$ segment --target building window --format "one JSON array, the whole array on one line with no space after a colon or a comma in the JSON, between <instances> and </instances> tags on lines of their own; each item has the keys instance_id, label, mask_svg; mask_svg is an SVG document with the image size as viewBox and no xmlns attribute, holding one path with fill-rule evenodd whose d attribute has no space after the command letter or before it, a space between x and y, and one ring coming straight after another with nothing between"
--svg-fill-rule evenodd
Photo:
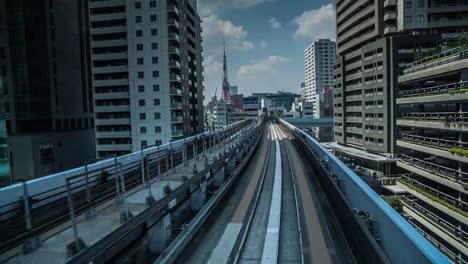
<instances>
[{"instance_id":1,"label":"building window","mask_svg":"<svg viewBox=\"0 0 468 264\"><path fill-rule=\"evenodd\" d=\"M412 21L412 16L405 16L404 20L406 24L407 23L411 23Z\"/></svg>"},{"instance_id":2,"label":"building window","mask_svg":"<svg viewBox=\"0 0 468 264\"><path fill-rule=\"evenodd\" d=\"M405 8L412 8L412 0L405 0L404 5Z\"/></svg>"},{"instance_id":3,"label":"building window","mask_svg":"<svg viewBox=\"0 0 468 264\"><path fill-rule=\"evenodd\" d=\"M135 9L141 9L141 2L135 2Z\"/></svg>"},{"instance_id":4,"label":"building window","mask_svg":"<svg viewBox=\"0 0 468 264\"><path fill-rule=\"evenodd\" d=\"M146 113L140 113L139 116L140 120L146 120Z\"/></svg>"},{"instance_id":5,"label":"building window","mask_svg":"<svg viewBox=\"0 0 468 264\"><path fill-rule=\"evenodd\" d=\"M147 146L147 142L148 141L144 140L142 141L141 142L141 148L146 148Z\"/></svg>"},{"instance_id":6,"label":"building window","mask_svg":"<svg viewBox=\"0 0 468 264\"><path fill-rule=\"evenodd\" d=\"M159 49L158 48L158 43L152 43L152 45L151 45L153 50Z\"/></svg>"},{"instance_id":7,"label":"building window","mask_svg":"<svg viewBox=\"0 0 468 264\"><path fill-rule=\"evenodd\" d=\"M417 7L419 8L423 8L425 5L425 0L418 0L417 3Z\"/></svg>"},{"instance_id":8,"label":"building window","mask_svg":"<svg viewBox=\"0 0 468 264\"><path fill-rule=\"evenodd\" d=\"M147 131L146 127L140 127L140 133L142 134L146 134L147 132Z\"/></svg>"},{"instance_id":9,"label":"building window","mask_svg":"<svg viewBox=\"0 0 468 264\"><path fill-rule=\"evenodd\" d=\"M137 64L139 65L143 65L144 63L144 59L142 58L137 58Z\"/></svg>"},{"instance_id":10,"label":"building window","mask_svg":"<svg viewBox=\"0 0 468 264\"><path fill-rule=\"evenodd\" d=\"M152 57L152 64L158 64L159 62L159 61L158 57Z\"/></svg>"},{"instance_id":11,"label":"building window","mask_svg":"<svg viewBox=\"0 0 468 264\"><path fill-rule=\"evenodd\" d=\"M160 85L156 84L154 85L153 86L153 91L158 92L160 91Z\"/></svg>"},{"instance_id":12,"label":"building window","mask_svg":"<svg viewBox=\"0 0 468 264\"><path fill-rule=\"evenodd\" d=\"M162 145L162 141L160 140L155 140L155 145L160 146L158 145Z\"/></svg>"},{"instance_id":13,"label":"building window","mask_svg":"<svg viewBox=\"0 0 468 264\"><path fill-rule=\"evenodd\" d=\"M157 29L151 29L151 35L153 36L157 36Z\"/></svg>"},{"instance_id":14,"label":"building window","mask_svg":"<svg viewBox=\"0 0 468 264\"><path fill-rule=\"evenodd\" d=\"M159 76L159 71L154 71L152 72L153 78L158 78Z\"/></svg>"},{"instance_id":15,"label":"building window","mask_svg":"<svg viewBox=\"0 0 468 264\"><path fill-rule=\"evenodd\" d=\"M144 72L138 72L138 78L141 78L139 79L144 78Z\"/></svg>"},{"instance_id":16,"label":"building window","mask_svg":"<svg viewBox=\"0 0 468 264\"><path fill-rule=\"evenodd\" d=\"M160 126L156 126L155 129L155 133L161 133L161 127Z\"/></svg>"},{"instance_id":17,"label":"building window","mask_svg":"<svg viewBox=\"0 0 468 264\"><path fill-rule=\"evenodd\" d=\"M136 44L136 48L138 51L142 51L143 49L143 44Z\"/></svg>"},{"instance_id":18,"label":"building window","mask_svg":"<svg viewBox=\"0 0 468 264\"><path fill-rule=\"evenodd\" d=\"M155 113L154 114L154 119L157 120L161 119L161 113L157 112Z\"/></svg>"},{"instance_id":19,"label":"building window","mask_svg":"<svg viewBox=\"0 0 468 264\"><path fill-rule=\"evenodd\" d=\"M424 20L424 15L418 15L417 18L417 22L421 23L424 22L425 18Z\"/></svg>"},{"instance_id":20,"label":"building window","mask_svg":"<svg viewBox=\"0 0 468 264\"><path fill-rule=\"evenodd\" d=\"M157 1L154 0L150 1L149 5L150 3L150 8L155 8L156 6L156 2Z\"/></svg>"},{"instance_id":21,"label":"building window","mask_svg":"<svg viewBox=\"0 0 468 264\"><path fill-rule=\"evenodd\" d=\"M136 37L142 37L143 35L143 31L141 30L136 30Z\"/></svg>"},{"instance_id":22,"label":"building window","mask_svg":"<svg viewBox=\"0 0 468 264\"><path fill-rule=\"evenodd\" d=\"M145 101L146 100L143 99L139 100L139 106L145 106Z\"/></svg>"},{"instance_id":23,"label":"building window","mask_svg":"<svg viewBox=\"0 0 468 264\"><path fill-rule=\"evenodd\" d=\"M145 86L143 85L139 85L138 88L138 92L144 92L145 90Z\"/></svg>"},{"instance_id":24,"label":"building window","mask_svg":"<svg viewBox=\"0 0 468 264\"><path fill-rule=\"evenodd\" d=\"M153 22L157 21L157 16L153 14L153 15L150 16L150 21Z\"/></svg>"},{"instance_id":25,"label":"building window","mask_svg":"<svg viewBox=\"0 0 468 264\"><path fill-rule=\"evenodd\" d=\"M160 104L160 99L154 99L154 104L155 106L159 106Z\"/></svg>"},{"instance_id":26,"label":"building window","mask_svg":"<svg viewBox=\"0 0 468 264\"><path fill-rule=\"evenodd\" d=\"M41 165L45 165L54 163L54 155L53 144L51 143L41 143L40 146L40 157Z\"/></svg>"},{"instance_id":27,"label":"building window","mask_svg":"<svg viewBox=\"0 0 468 264\"><path fill-rule=\"evenodd\" d=\"M135 23L142 23L142 17L140 16L136 16L135 19Z\"/></svg>"}]
</instances>

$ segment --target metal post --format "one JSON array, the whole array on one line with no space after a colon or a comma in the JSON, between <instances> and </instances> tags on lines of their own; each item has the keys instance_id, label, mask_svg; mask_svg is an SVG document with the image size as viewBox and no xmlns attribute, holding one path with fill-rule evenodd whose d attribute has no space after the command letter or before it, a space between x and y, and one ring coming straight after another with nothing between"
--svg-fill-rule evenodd
<instances>
[{"instance_id":1,"label":"metal post","mask_svg":"<svg viewBox=\"0 0 468 264\"><path fill-rule=\"evenodd\" d=\"M121 188L121 199L123 207L123 211L121 214L121 222L125 222L129 220L131 216L130 212L129 211L125 193L126 192L125 187L125 182L123 174L122 164L119 163L118 166L119 166L119 170L117 178L121 179L120 180Z\"/></svg>"},{"instance_id":2,"label":"metal post","mask_svg":"<svg viewBox=\"0 0 468 264\"><path fill-rule=\"evenodd\" d=\"M24 180L23 182L23 204L25 212L25 218L26 226L28 231L32 229L31 216L30 211L29 196L26 182Z\"/></svg>"},{"instance_id":3,"label":"metal post","mask_svg":"<svg viewBox=\"0 0 468 264\"><path fill-rule=\"evenodd\" d=\"M141 157L140 161L141 160L140 164L141 168L142 185L142 189L144 188L146 184L145 177L145 161L146 157L144 157L143 149L141 149Z\"/></svg>"},{"instance_id":4,"label":"metal post","mask_svg":"<svg viewBox=\"0 0 468 264\"><path fill-rule=\"evenodd\" d=\"M89 185L89 184L88 165L86 163L84 170L85 170L86 188L86 195L88 206L88 210L86 216L87 219L90 219L95 217L95 212L93 208L92 207L92 202L91 193Z\"/></svg>"},{"instance_id":5,"label":"metal post","mask_svg":"<svg viewBox=\"0 0 468 264\"><path fill-rule=\"evenodd\" d=\"M172 143L172 139L170 142L170 147L169 151L171 166L172 169L175 173L175 170L173 160L173 154Z\"/></svg>"},{"instance_id":6,"label":"metal post","mask_svg":"<svg viewBox=\"0 0 468 264\"><path fill-rule=\"evenodd\" d=\"M192 146L193 150L193 158L196 160L198 160L197 149L197 143L198 139L197 138L193 141L192 145L194 146Z\"/></svg>"},{"instance_id":7,"label":"metal post","mask_svg":"<svg viewBox=\"0 0 468 264\"><path fill-rule=\"evenodd\" d=\"M69 252L69 256L71 253L72 255L77 253L81 251L83 243L80 239L78 234L77 223L76 217L74 212L74 208L72 196L72 190L71 192L70 182L69 178L66 179L67 191L67 197L70 214L71 222L72 222L72 226L74 241L75 250L71 250L71 252Z\"/></svg>"},{"instance_id":8,"label":"metal post","mask_svg":"<svg viewBox=\"0 0 468 264\"><path fill-rule=\"evenodd\" d=\"M146 199L146 205L149 206L153 205L155 203L155 199L152 193L151 184L149 181L147 181L146 186L148 189L148 196ZM145 170L147 175L151 175L149 164L149 159L145 159L146 163L145 161L144 165L145 163L144 172ZM158 164L158 169L159 167L159 162Z\"/></svg>"},{"instance_id":9,"label":"metal post","mask_svg":"<svg viewBox=\"0 0 468 264\"><path fill-rule=\"evenodd\" d=\"M115 169L114 176L115 174L116 191L116 204L119 204L121 201L121 197L119 184L118 169L117 157L114 154L114 165Z\"/></svg>"},{"instance_id":10,"label":"metal post","mask_svg":"<svg viewBox=\"0 0 468 264\"><path fill-rule=\"evenodd\" d=\"M186 167L187 165L187 147L186 140L184 137L182 151L183 166Z\"/></svg>"}]
</instances>

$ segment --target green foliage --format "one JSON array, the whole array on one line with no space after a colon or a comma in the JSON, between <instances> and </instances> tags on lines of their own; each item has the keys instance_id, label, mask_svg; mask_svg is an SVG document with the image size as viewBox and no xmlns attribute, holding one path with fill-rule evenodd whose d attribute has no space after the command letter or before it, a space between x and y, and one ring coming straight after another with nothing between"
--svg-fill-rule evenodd
<instances>
[{"instance_id":1,"label":"green foliage","mask_svg":"<svg viewBox=\"0 0 468 264\"><path fill-rule=\"evenodd\" d=\"M441 53L441 47L439 46L432 48L424 52L416 52L415 55L415 61L417 61L425 59L429 57L437 55ZM424 63L431 62L429 61L428 61Z\"/></svg>"},{"instance_id":2,"label":"green foliage","mask_svg":"<svg viewBox=\"0 0 468 264\"><path fill-rule=\"evenodd\" d=\"M403 207L400 198L397 196L393 196L391 197L387 197L389 198L385 199L390 206L394 209L400 214L404 213L403 212Z\"/></svg>"},{"instance_id":3,"label":"green foliage","mask_svg":"<svg viewBox=\"0 0 468 264\"><path fill-rule=\"evenodd\" d=\"M451 49L452 48L456 48L461 47L465 49L468 48L468 33L464 32L465 33L461 33L456 39L448 41L446 44L447 48Z\"/></svg>"},{"instance_id":4,"label":"green foliage","mask_svg":"<svg viewBox=\"0 0 468 264\"><path fill-rule=\"evenodd\" d=\"M454 147L450 149L449 150L450 153L459 155L463 156L468 157L468 149L459 148L455 147Z\"/></svg>"},{"instance_id":5,"label":"green foliage","mask_svg":"<svg viewBox=\"0 0 468 264\"><path fill-rule=\"evenodd\" d=\"M468 89L464 88L465 89L460 89L454 90L447 92L450 94L457 94L464 93L468 93Z\"/></svg>"},{"instance_id":6,"label":"green foliage","mask_svg":"<svg viewBox=\"0 0 468 264\"><path fill-rule=\"evenodd\" d=\"M434 195L414 185L402 180L398 180L400 183L412 189L425 196L431 200L440 204L465 217L468 217L468 212L466 212L457 207Z\"/></svg>"}]
</instances>

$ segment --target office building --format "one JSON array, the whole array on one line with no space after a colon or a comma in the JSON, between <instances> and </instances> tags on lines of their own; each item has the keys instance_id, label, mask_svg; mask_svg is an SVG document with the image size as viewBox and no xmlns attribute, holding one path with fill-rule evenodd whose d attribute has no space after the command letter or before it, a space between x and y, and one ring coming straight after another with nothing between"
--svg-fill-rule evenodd
<instances>
[{"instance_id":1,"label":"office building","mask_svg":"<svg viewBox=\"0 0 468 264\"><path fill-rule=\"evenodd\" d=\"M153 0L133 1L117 0L119 1L90 1L89 8L92 53L91 53L96 123L96 145L98 157L125 154L151 145L160 144L201 132L204 128L203 108L202 57L200 17L197 13L197 2L193 0L176 1L172 0L157 1Z\"/></svg>"},{"instance_id":2,"label":"office building","mask_svg":"<svg viewBox=\"0 0 468 264\"><path fill-rule=\"evenodd\" d=\"M306 96L306 92L305 83L301 83L301 85L299 89L298 93L300 96L302 101L303 99L305 102Z\"/></svg>"},{"instance_id":3,"label":"office building","mask_svg":"<svg viewBox=\"0 0 468 264\"><path fill-rule=\"evenodd\" d=\"M247 119L257 119L260 113L260 106L259 102L258 97L254 96L249 96L243 98L244 111L246 120Z\"/></svg>"},{"instance_id":4,"label":"office building","mask_svg":"<svg viewBox=\"0 0 468 264\"><path fill-rule=\"evenodd\" d=\"M306 48L304 52L305 78L305 101L314 103L314 117L319 118L321 117L320 113L324 111L320 109L322 95L325 91L325 89L333 87L333 72L335 61L336 51L335 42L328 39L319 39Z\"/></svg>"},{"instance_id":5,"label":"office building","mask_svg":"<svg viewBox=\"0 0 468 264\"><path fill-rule=\"evenodd\" d=\"M87 1L38 0L34 1L20 0L16 1L0 0L0 66L2 79L6 124L10 154L10 169L13 182L35 178L82 165L93 160L95 156L93 108L89 71ZM4 149L5 142L1 142Z\"/></svg>"},{"instance_id":6,"label":"office building","mask_svg":"<svg viewBox=\"0 0 468 264\"><path fill-rule=\"evenodd\" d=\"M399 83L399 89L397 101L398 114L396 122L398 129L398 135L396 143L399 148L400 160L396 164L405 171L398 184L408 193L402 199L404 212L410 222L445 254L456 263L464 263L468 261L468 152L468 47L460 47L456 49L451 49L415 62L409 65L398 79Z\"/></svg>"}]
</instances>

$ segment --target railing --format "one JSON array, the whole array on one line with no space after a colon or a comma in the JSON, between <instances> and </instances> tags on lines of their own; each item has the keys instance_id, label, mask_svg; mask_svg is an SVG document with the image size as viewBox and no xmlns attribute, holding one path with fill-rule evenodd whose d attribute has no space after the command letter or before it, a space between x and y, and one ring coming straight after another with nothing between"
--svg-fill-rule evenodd
<instances>
[{"instance_id":1,"label":"railing","mask_svg":"<svg viewBox=\"0 0 468 264\"><path fill-rule=\"evenodd\" d=\"M462 142L458 141L441 139L437 138L427 137L415 135L405 134L401 134L401 139L409 141L417 142L426 145L428 145L440 147L446 149L454 148L455 147L459 148L468 149L468 143L466 142Z\"/></svg>"},{"instance_id":2,"label":"railing","mask_svg":"<svg viewBox=\"0 0 468 264\"><path fill-rule=\"evenodd\" d=\"M466 112L412 112L410 113L401 113L401 118L406 119L413 119L420 120L418 119L435 121L452 122L468 122L468 113Z\"/></svg>"},{"instance_id":3,"label":"railing","mask_svg":"<svg viewBox=\"0 0 468 264\"><path fill-rule=\"evenodd\" d=\"M468 232L464 231L460 227L453 224L440 217L424 207L413 200L403 195L402 199L402 203L416 210L432 220L433 222L438 223L433 225L439 226L458 238L466 242L468 241Z\"/></svg>"},{"instance_id":4,"label":"railing","mask_svg":"<svg viewBox=\"0 0 468 264\"><path fill-rule=\"evenodd\" d=\"M432 95L447 94L452 91L456 91L462 89L468 88L468 81L463 81L459 82L447 84L435 86L423 88L407 90L400 90L399 93L401 97L406 97L425 96Z\"/></svg>"},{"instance_id":5,"label":"railing","mask_svg":"<svg viewBox=\"0 0 468 264\"><path fill-rule=\"evenodd\" d=\"M325 168L330 178L334 180L339 190L334 196L344 196L350 207L360 211L367 212L372 218L378 227L373 233L381 241L380 245L391 263L402 263L406 262L417 263L450 263L448 259L441 253L418 232L399 214L387 203L367 184L349 168L335 156L309 135L305 132L294 126L282 120L280 121L293 131L302 141L313 156Z\"/></svg>"},{"instance_id":6,"label":"railing","mask_svg":"<svg viewBox=\"0 0 468 264\"><path fill-rule=\"evenodd\" d=\"M9 246L14 246L24 239L49 229L57 224L67 221L69 217L66 199L68 193L73 193L73 213L78 214L83 213L110 200L124 190L129 190L153 180L179 165L205 151L214 149L252 125L252 121L242 121L219 130L207 132L159 146L151 146L139 151L126 155L93 162L81 167L33 180L23 184L17 184L5 187L0 189L0 225L2 232L0 240L0 249ZM142 176L142 159L148 157L146 176Z\"/></svg>"},{"instance_id":7,"label":"railing","mask_svg":"<svg viewBox=\"0 0 468 264\"><path fill-rule=\"evenodd\" d=\"M419 159L406 155L401 155L402 162L403 161L411 164L414 166L430 172L435 173L442 177L447 177L451 179L459 181L465 184L468 184L468 173L460 171L446 167L433 163Z\"/></svg>"},{"instance_id":8,"label":"railing","mask_svg":"<svg viewBox=\"0 0 468 264\"><path fill-rule=\"evenodd\" d=\"M410 184L432 195L437 197L451 205L462 210L463 212L467 212L468 210L468 203L452 196L444 193L438 190L424 184L410 177L403 175L400 179L405 182ZM424 196L426 194L420 193Z\"/></svg>"},{"instance_id":9,"label":"railing","mask_svg":"<svg viewBox=\"0 0 468 264\"><path fill-rule=\"evenodd\" d=\"M464 260L457 254L452 251L442 244L435 238L422 229L410 219L408 219L408 222L419 232L428 240L433 244L442 252L446 255L457 264L468 264L465 260Z\"/></svg>"},{"instance_id":10,"label":"railing","mask_svg":"<svg viewBox=\"0 0 468 264\"><path fill-rule=\"evenodd\" d=\"M407 74L438 66L446 64L468 58L468 50L464 47L459 47L442 52L439 54L422 59L409 64L408 64L407 68L402 73Z\"/></svg>"}]
</instances>

